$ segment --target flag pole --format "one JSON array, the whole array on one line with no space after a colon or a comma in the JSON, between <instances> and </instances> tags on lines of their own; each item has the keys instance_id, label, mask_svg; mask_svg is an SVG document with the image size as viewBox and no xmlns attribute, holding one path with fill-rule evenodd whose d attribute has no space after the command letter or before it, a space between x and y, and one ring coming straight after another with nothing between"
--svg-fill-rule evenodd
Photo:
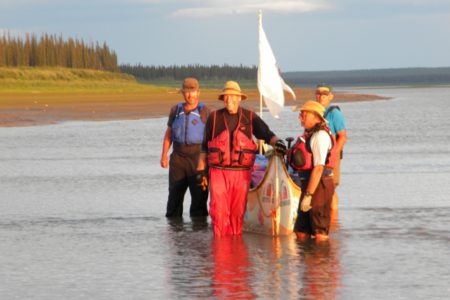
<instances>
[{"instance_id":1,"label":"flag pole","mask_svg":"<svg viewBox=\"0 0 450 300\"><path fill-rule=\"evenodd\" d=\"M263 98L261 92L258 88L259 94L259 106L260 118L263 119ZM258 30L259 31L262 25L262 11L260 8L258 18ZM264 142L263 140L259 140L259 154L262 155L263 146ZM258 76L260 76L259 71L260 73L260 65L258 68ZM260 59L261 53L259 53L259 61ZM258 32L258 36L259 36L259 32ZM259 50L259 45L258 48Z\"/></svg>"},{"instance_id":2,"label":"flag pole","mask_svg":"<svg viewBox=\"0 0 450 300\"><path fill-rule=\"evenodd\" d=\"M262 25L262 11L260 8L259 12L258 21L259 27L258 25L258 29L259 31ZM261 92L259 90L260 100L260 117L263 118L263 112L262 108L263 102L261 101L263 101ZM259 53L259 60L261 56L261 53ZM260 68L258 68L258 72L260 72ZM260 75L259 73L258 75ZM260 66L260 63L259 64Z\"/></svg>"}]
</instances>

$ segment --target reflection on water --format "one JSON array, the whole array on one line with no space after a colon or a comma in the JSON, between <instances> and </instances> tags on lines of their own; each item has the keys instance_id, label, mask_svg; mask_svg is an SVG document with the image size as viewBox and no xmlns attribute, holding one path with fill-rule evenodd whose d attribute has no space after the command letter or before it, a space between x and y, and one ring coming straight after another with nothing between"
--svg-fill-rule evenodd
<instances>
[{"instance_id":1,"label":"reflection on water","mask_svg":"<svg viewBox=\"0 0 450 300\"><path fill-rule=\"evenodd\" d=\"M341 269L340 264L338 240L334 239L322 242L316 242L307 244L303 248L302 256L304 264L304 269L302 278L303 286L300 293L303 299L334 299L338 296L338 292L337 288L341 285Z\"/></svg>"},{"instance_id":2,"label":"reflection on water","mask_svg":"<svg viewBox=\"0 0 450 300\"><path fill-rule=\"evenodd\" d=\"M448 203L450 163L450 88L430 89L400 89L368 91L395 97L388 101L340 104L347 118L350 136L343 162L342 184L339 188L340 212L332 216L330 241L320 243L310 240L301 243L293 236L274 238L245 232L242 237L214 239L209 219L195 219L167 220L164 216L167 198L167 170L159 167L159 158L166 119L117 122L76 122L57 125L20 128L0 128L0 285L0 299L214 299L218 298L299 299L447 299L449 294L450 270L445 262L450 260L450 207ZM280 137L292 136L299 128L297 115L285 109L280 120L266 119ZM190 199L188 194L184 205L189 205Z\"/></svg>"},{"instance_id":3,"label":"reflection on water","mask_svg":"<svg viewBox=\"0 0 450 300\"><path fill-rule=\"evenodd\" d=\"M176 299L190 295L195 298L242 299L267 298L286 299L332 299L339 295L338 289L341 284L341 269L340 264L339 233L335 231L333 237L329 241L317 242L310 240L299 242L294 235L275 238L256 234L246 233L242 236L233 236L218 238L214 238L209 225L207 221L187 219L170 219L166 239L170 246L170 259L167 263L169 286L177 286L176 290L171 291L171 296Z\"/></svg>"},{"instance_id":4,"label":"reflection on water","mask_svg":"<svg viewBox=\"0 0 450 300\"><path fill-rule=\"evenodd\" d=\"M330 217L330 232L332 233L336 233L338 232L340 227L339 218L339 210L331 210Z\"/></svg>"},{"instance_id":5,"label":"reflection on water","mask_svg":"<svg viewBox=\"0 0 450 300\"><path fill-rule=\"evenodd\" d=\"M230 236L232 237L217 238L212 239L211 246L213 267L212 272L212 293L214 297L233 299L238 298L251 299L256 296L251 287L252 278L254 278L253 267L252 269L247 246L241 237Z\"/></svg>"}]
</instances>

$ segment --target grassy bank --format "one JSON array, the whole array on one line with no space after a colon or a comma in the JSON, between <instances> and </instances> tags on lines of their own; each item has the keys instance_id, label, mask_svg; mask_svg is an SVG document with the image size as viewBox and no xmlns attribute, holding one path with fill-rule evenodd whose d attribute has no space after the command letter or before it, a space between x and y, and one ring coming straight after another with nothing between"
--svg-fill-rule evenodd
<instances>
[{"instance_id":1,"label":"grassy bank","mask_svg":"<svg viewBox=\"0 0 450 300\"><path fill-rule=\"evenodd\" d=\"M24 67L22 68L0 68L0 93L98 93L127 93L150 92L162 92L167 90L167 87L138 83L133 76L126 74L84 69L54 68L36 68Z\"/></svg>"}]
</instances>

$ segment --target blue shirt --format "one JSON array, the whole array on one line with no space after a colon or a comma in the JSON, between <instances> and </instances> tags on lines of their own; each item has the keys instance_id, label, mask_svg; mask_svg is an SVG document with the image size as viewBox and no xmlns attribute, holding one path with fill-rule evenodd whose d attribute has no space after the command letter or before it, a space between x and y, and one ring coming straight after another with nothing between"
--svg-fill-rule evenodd
<instances>
[{"instance_id":1,"label":"blue shirt","mask_svg":"<svg viewBox=\"0 0 450 300\"><path fill-rule=\"evenodd\" d=\"M333 106L329 105L326 109L324 113L324 117L326 115L326 119L329 123L327 124L334 135L336 137L337 133L343 130L346 130L346 126L345 119L342 112L337 108L333 109L330 113L327 114L327 113L330 109Z\"/></svg>"}]
</instances>

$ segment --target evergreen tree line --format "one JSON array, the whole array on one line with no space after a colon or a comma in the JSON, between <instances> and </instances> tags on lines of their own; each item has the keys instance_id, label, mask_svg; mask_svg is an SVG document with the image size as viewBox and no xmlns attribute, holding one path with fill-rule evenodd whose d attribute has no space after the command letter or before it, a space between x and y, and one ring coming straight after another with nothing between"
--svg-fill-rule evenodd
<instances>
[{"instance_id":1,"label":"evergreen tree line","mask_svg":"<svg viewBox=\"0 0 450 300\"><path fill-rule=\"evenodd\" d=\"M17 37L12 37L8 34L3 34L0 38L0 67L18 67L22 66L37 67L58 67L77 68L92 69L112 71L118 71L117 56L115 52L110 50L105 42L101 47L98 43L87 43L80 39L75 39L71 38L64 40L62 36L43 34L39 38L34 34L26 34L25 38Z\"/></svg>"},{"instance_id":2,"label":"evergreen tree line","mask_svg":"<svg viewBox=\"0 0 450 300\"><path fill-rule=\"evenodd\" d=\"M255 80L257 76L257 66L248 67L241 64L240 66L232 66L225 64L221 66L219 65L213 65L209 66L197 64L193 65L181 66L174 65L170 66L144 66L140 64L135 65L125 64L120 66L120 71L132 75L141 80L148 81L163 79L164 80L181 80L187 77L194 77L200 80L224 80L232 78L236 80L245 79Z\"/></svg>"}]
</instances>

